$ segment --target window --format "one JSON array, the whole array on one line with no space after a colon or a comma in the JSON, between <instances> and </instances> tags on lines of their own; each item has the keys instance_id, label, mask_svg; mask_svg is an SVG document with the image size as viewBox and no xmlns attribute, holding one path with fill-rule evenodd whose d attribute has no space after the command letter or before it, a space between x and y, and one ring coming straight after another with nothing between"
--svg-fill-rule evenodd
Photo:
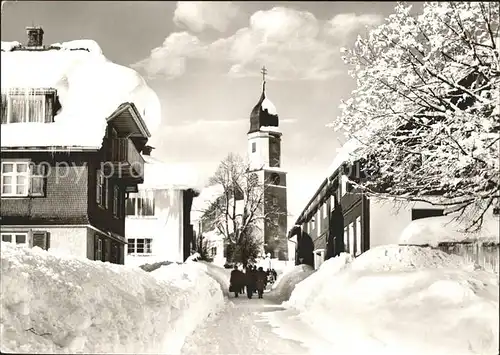
<instances>
[{"instance_id":1,"label":"window","mask_svg":"<svg viewBox=\"0 0 500 355\"><path fill-rule=\"evenodd\" d=\"M335 195L332 195L330 198L330 211L334 211L335 209Z\"/></svg>"},{"instance_id":2,"label":"window","mask_svg":"<svg viewBox=\"0 0 500 355\"><path fill-rule=\"evenodd\" d=\"M136 239L132 238L127 240L128 245L127 248L127 254L152 254L152 239L150 238L140 238Z\"/></svg>"},{"instance_id":3,"label":"window","mask_svg":"<svg viewBox=\"0 0 500 355\"><path fill-rule=\"evenodd\" d=\"M2 93L1 98L1 124L20 123L40 123L53 122L53 113L52 108L54 104L55 90L51 89L45 90L35 90L31 89L25 90L14 89L7 93Z\"/></svg>"},{"instance_id":4,"label":"window","mask_svg":"<svg viewBox=\"0 0 500 355\"><path fill-rule=\"evenodd\" d=\"M320 228L322 228L321 224L322 220L321 209L318 209L316 219L317 221L318 235L321 234L322 229Z\"/></svg>"},{"instance_id":5,"label":"window","mask_svg":"<svg viewBox=\"0 0 500 355\"><path fill-rule=\"evenodd\" d=\"M251 145L251 149L252 153L255 153L256 151L256 142L252 142Z\"/></svg>"},{"instance_id":6,"label":"window","mask_svg":"<svg viewBox=\"0 0 500 355\"><path fill-rule=\"evenodd\" d=\"M347 177L344 175L342 175L341 180L341 196L344 196L346 194L347 190Z\"/></svg>"},{"instance_id":7,"label":"window","mask_svg":"<svg viewBox=\"0 0 500 355\"><path fill-rule=\"evenodd\" d=\"M324 261L325 250L323 249L318 249L313 252L314 254L314 266L315 270L319 269L322 264Z\"/></svg>"},{"instance_id":8,"label":"window","mask_svg":"<svg viewBox=\"0 0 500 355\"><path fill-rule=\"evenodd\" d=\"M1 237L3 242L7 242L15 244L19 244L27 247L29 245L28 234L27 232L10 232L8 233L1 233Z\"/></svg>"},{"instance_id":9,"label":"window","mask_svg":"<svg viewBox=\"0 0 500 355\"><path fill-rule=\"evenodd\" d=\"M350 223L348 227L349 227L348 235L349 243L349 251L351 255L354 255L355 251L355 244L354 246L355 240L354 227L354 223Z\"/></svg>"},{"instance_id":10,"label":"window","mask_svg":"<svg viewBox=\"0 0 500 355\"><path fill-rule=\"evenodd\" d=\"M118 186L116 184L113 189L113 216L118 218L121 217L119 212L120 200L120 191Z\"/></svg>"},{"instance_id":11,"label":"window","mask_svg":"<svg viewBox=\"0 0 500 355\"><path fill-rule=\"evenodd\" d=\"M95 257L95 260L102 260L102 238L97 237L99 238L97 238Z\"/></svg>"},{"instance_id":12,"label":"window","mask_svg":"<svg viewBox=\"0 0 500 355\"><path fill-rule=\"evenodd\" d=\"M275 196L272 197L272 202L273 206L277 206L278 204L278 198Z\"/></svg>"},{"instance_id":13,"label":"window","mask_svg":"<svg viewBox=\"0 0 500 355\"><path fill-rule=\"evenodd\" d=\"M44 250L48 250L50 246L49 243L49 233L45 232L33 232L32 235L32 246L35 247L39 247Z\"/></svg>"},{"instance_id":14,"label":"window","mask_svg":"<svg viewBox=\"0 0 500 355\"><path fill-rule=\"evenodd\" d=\"M107 209L109 206L109 191L108 193L109 185L109 180L105 178L104 174L101 170L97 170L96 185L96 201L98 205Z\"/></svg>"},{"instance_id":15,"label":"window","mask_svg":"<svg viewBox=\"0 0 500 355\"><path fill-rule=\"evenodd\" d=\"M362 235L361 218L359 215L356 219L356 249L355 256L360 255L362 252Z\"/></svg>"},{"instance_id":16,"label":"window","mask_svg":"<svg viewBox=\"0 0 500 355\"><path fill-rule=\"evenodd\" d=\"M328 214L328 201L326 200L323 204L322 206L323 212L322 212L324 217L326 217Z\"/></svg>"},{"instance_id":17,"label":"window","mask_svg":"<svg viewBox=\"0 0 500 355\"><path fill-rule=\"evenodd\" d=\"M154 191L142 191L135 194L130 194L128 201L127 199L126 214L129 216L155 216L155 210Z\"/></svg>"},{"instance_id":18,"label":"window","mask_svg":"<svg viewBox=\"0 0 500 355\"><path fill-rule=\"evenodd\" d=\"M37 165L28 161L16 162L5 161L1 163L1 196L44 196L45 169L45 165Z\"/></svg>"},{"instance_id":19,"label":"window","mask_svg":"<svg viewBox=\"0 0 500 355\"><path fill-rule=\"evenodd\" d=\"M344 243L344 250L345 252L349 252L348 235L348 230L346 226L344 229L343 239Z\"/></svg>"},{"instance_id":20,"label":"window","mask_svg":"<svg viewBox=\"0 0 500 355\"><path fill-rule=\"evenodd\" d=\"M442 209L412 209L412 221L415 220L429 217L442 216L444 215L444 210Z\"/></svg>"}]
</instances>

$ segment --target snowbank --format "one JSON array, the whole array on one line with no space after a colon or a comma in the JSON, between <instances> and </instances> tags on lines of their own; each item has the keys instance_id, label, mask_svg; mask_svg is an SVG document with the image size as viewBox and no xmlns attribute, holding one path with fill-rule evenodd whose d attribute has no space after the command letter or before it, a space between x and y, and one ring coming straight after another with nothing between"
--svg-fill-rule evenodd
<instances>
[{"instance_id":1,"label":"snowbank","mask_svg":"<svg viewBox=\"0 0 500 355\"><path fill-rule=\"evenodd\" d=\"M29 249L1 242L1 253L1 351L21 353L165 353L174 354L179 352L185 337L211 313L215 312L223 305L223 296L219 286L213 279L207 276L204 267L196 263L172 264L149 273L139 268L92 261L86 259L53 255L38 248Z\"/></svg>"},{"instance_id":2,"label":"snowbank","mask_svg":"<svg viewBox=\"0 0 500 355\"><path fill-rule=\"evenodd\" d=\"M224 295L227 297L229 293L230 277L231 269L226 269L205 261L200 261L199 264L203 265L206 269L207 274L213 278L220 286Z\"/></svg>"},{"instance_id":3,"label":"snowbank","mask_svg":"<svg viewBox=\"0 0 500 355\"><path fill-rule=\"evenodd\" d=\"M123 103L130 102L134 103L150 131L154 131L159 125L161 118L160 105L158 97L137 72L129 68L111 62L102 54L102 50L96 42L89 40L81 40L52 45L52 50L37 51L11 50L16 47L14 42L6 43L2 42L0 82L3 94L9 95L9 89L49 88L56 89L62 108L55 116L53 123L15 123L2 126L1 135L2 147L35 146L58 146L100 148L107 124L106 119Z\"/></svg>"},{"instance_id":4,"label":"snowbank","mask_svg":"<svg viewBox=\"0 0 500 355\"><path fill-rule=\"evenodd\" d=\"M314 273L314 269L308 265L302 264L286 270L278 277L276 281L272 286L271 293L270 291L269 296L273 297L279 301L287 301L290 297L296 285L305 279L309 276Z\"/></svg>"},{"instance_id":5,"label":"snowbank","mask_svg":"<svg viewBox=\"0 0 500 355\"><path fill-rule=\"evenodd\" d=\"M419 219L411 222L403 231L400 238L400 244L405 244L428 245L436 247L439 243L446 242L478 242L500 244L500 218L487 212L480 230L472 232L466 232L465 229L469 226L471 221L467 219L455 220L455 214L443 216Z\"/></svg>"},{"instance_id":6,"label":"snowbank","mask_svg":"<svg viewBox=\"0 0 500 355\"><path fill-rule=\"evenodd\" d=\"M407 354L498 354L499 332L499 288L497 275L478 269L475 265L465 263L462 258L433 249L410 246L387 245L371 249L354 260L347 254L328 260L314 273L296 286L286 306L301 311L301 317L332 343L332 349L341 354L358 354L365 353L386 355Z\"/></svg>"}]
</instances>

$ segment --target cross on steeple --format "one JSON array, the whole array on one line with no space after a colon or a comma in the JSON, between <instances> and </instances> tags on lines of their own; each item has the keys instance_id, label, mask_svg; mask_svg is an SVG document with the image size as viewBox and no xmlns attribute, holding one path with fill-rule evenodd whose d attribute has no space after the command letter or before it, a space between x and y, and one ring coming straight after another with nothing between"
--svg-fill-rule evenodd
<instances>
[{"instance_id":1,"label":"cross on steeple","mask_svg":"<svg viewBox=\"0 0 500 355\"><path fill-rule=\"evenodd\" d=\"M261 69L261 72L263 76L263 82L265 82L265 77L267 73L267 70L265 66L264 65Z\"/></svg>"}]
</instances>

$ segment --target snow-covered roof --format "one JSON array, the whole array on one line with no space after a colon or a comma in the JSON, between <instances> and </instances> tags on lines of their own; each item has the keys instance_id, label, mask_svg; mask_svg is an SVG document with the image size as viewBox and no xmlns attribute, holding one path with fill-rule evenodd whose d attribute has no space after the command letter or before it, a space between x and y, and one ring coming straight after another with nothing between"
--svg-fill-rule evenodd
<instances>
[{"instance_id":1,"label":"snow-covered roof","mask_svg":"<svg viewBox=\"0 0 500 355\"><path fill-rule=\"evenodd\" d=\"M430 217L415 220L409 223L402 233L399 240L400 244L409 244L437 246L441 243L452 242L479 242L500 244L500 218L493 215L491 211L487 211L484 216L484 220L480 229L472 232L465 232L466 228L473 222L470 218L463 218L456 220L457 213L444 216Z\"/></svg>"},{"instance_id":2,"label":"snow-covered roof","mask_svg":"<svg viewBox=\"0 0 500 355\"><path fill-rule=\"evenodd\" d=\"M144 171L144 183L139 185L138 186L139 190L156 189L178 189L182 190L191 189L198 189L198 173L192 165L180 163L167 163L146 155L142 157L145 159Z\"/></svg>"},{"instance_id":3,"label":"snow-covered roof","mask_svg":"<svg viewBox=\"0 0 500 355\"><path fill-rule=\"evenodd\" d=\"M282 133L279 127L273 126L261 126L260 129L260 131L266 132L277 133Z\"/></svg>"},{"instance_id":4,"label":"snow-covered roof","mask_svg":"<svg viewBox=\"0 0 500 355\"><path fill-rule=\"evenodd\" d=\"M158 97L137 72L127 67L116 64L108 60L97 43L92 40L79 40L48 46L48 50L21 50L18 42L2 42L1 63L1 92L7 94L12 89L50 88L56 89L59 101L62 107L56 115L53 123L16 123L1 125L1 147L64 146L73 147L78 146L99 148L101 146L108 118L121 104L128 102L134 103L150 131L154 131L160 123L161 111Z\"/></svg>"},{"instance_id":5,"label":"snow-covered roof","mask_svg":"<svg viewBox=\"0 0 500 355\"><path fill-rule=\"evenodd\" d=\"M352 138L345 143L342 147L337 149L337 153L331 164L328 169L327 174L328 177L332 175L344 162L348 161L352 153L354 153L360 146L359 140Z\"/></svg>"},{"instance_id":6,"label":"snow-covered roof","mask_svg":"<svg viewBox=\"0 0 500 355\"><path fill-rule=\"evenodd\" d=\"M224 194L224 187L220 184L215 184L206 187L202 189L198 197L194 197L191 212L191 221L197 221L202 217L203 213L214 200Z\"/></svg>"},{"instance_id":7,"label":"snow-covered roof","mask_svg":"<svg viewBox=\"0 0 500 355\"><path fill-rule=\"evenodd\" d=\"M266 97L265 97L261 105L262 110L267 111L268 114L273 115L278 115L277 110L274 104Z\"/></svg>"}]
</instances>

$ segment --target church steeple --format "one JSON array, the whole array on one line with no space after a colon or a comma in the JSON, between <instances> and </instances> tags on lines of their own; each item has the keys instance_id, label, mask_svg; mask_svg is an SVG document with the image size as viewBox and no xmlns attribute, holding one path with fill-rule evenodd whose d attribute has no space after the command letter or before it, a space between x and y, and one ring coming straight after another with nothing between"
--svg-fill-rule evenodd
<instances>
[{"instance_id":1,"label":"church steeple","mask_svg":"<svg viewBox=\"0 0 500 355\"><path fill-rule=\"evenodd\" d=\"M255 132L259 131L261 127L278 127L279 121L277 112L275 107L272 103L266 96L266 78L267 70L264 65L261 70L262 76L262 91L261 96L258 102L254 107L250 115L250 127L249 134Z\"/></svg>"}]
</instances>

